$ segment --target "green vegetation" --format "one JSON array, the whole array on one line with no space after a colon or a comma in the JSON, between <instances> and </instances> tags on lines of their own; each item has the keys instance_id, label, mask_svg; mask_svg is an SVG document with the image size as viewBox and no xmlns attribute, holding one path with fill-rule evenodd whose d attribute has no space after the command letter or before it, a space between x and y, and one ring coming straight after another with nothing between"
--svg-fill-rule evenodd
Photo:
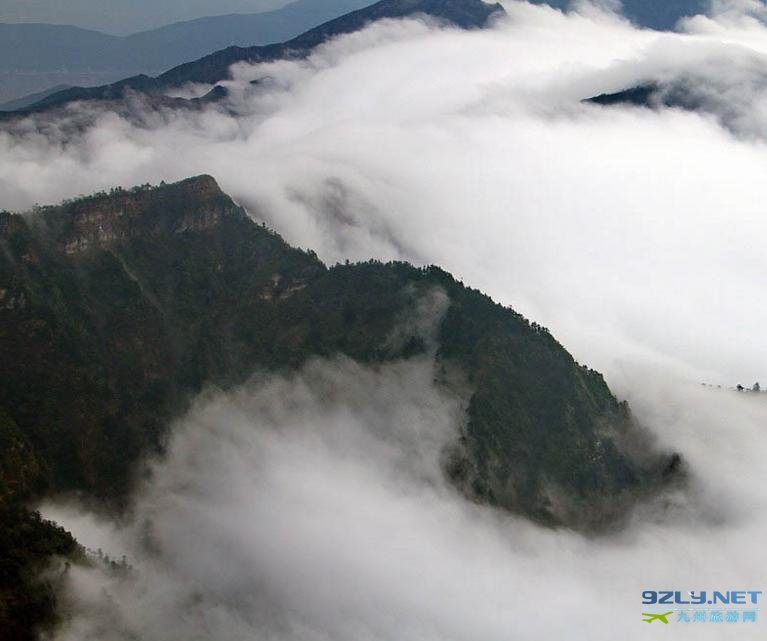
<instances>
[{"instance_id":1,"label":"green vegetation","mask_svg":"<svg viewBox=\"0 0 767 641\"><path fill-rule=\"evenodd\" d=\"M13 421L0 408L0 635L3 639L25 641L35 638L36 631L55 624L55 573L43 574L49 568L52 557L75 559L81 558L81 550L72 537L58 526L41 518L39 514L26 508L23 503L40 492L41 467L28 441Z\"/></svg>"},{"instance_id":2,"label":"green vegetation","mask_svg":"<svg viewBox=\"0 0 767 641\"><path fill-rule=\"evenodd\" d=\"M278 235L255 223L220 190L212 178L203 176L172 185L111 192L35 211L27 216L0 214L0 409L0 508L6 533L0 558L10 569L0 587L1 613L21 629L33 622L50 621L50 592L32 590L31 583L48 554L78 554L71 537L22 508L25 501L52 492L79 492L116 511L124 507L143 454L162 451L169 424L206 384L229 388L245 381L256 369L291 371L312 357L343 354L367 364L408 357L430 348L429 339L415 330L392 341L392 337L435 291L445 292L448 308L434 319L439 382L467 395L468 409L464 434L445 455L446 474L471 498L496 504L547 524L599 528L620 514L634 498L663 482L672 459L659 456L633 457L623 445L637 432L625 406L617 402L599 374L577 364L546 330L455 280L440 268L374 261L326 268L313 253L289 247Z\"/></svg>"}]
</instances>

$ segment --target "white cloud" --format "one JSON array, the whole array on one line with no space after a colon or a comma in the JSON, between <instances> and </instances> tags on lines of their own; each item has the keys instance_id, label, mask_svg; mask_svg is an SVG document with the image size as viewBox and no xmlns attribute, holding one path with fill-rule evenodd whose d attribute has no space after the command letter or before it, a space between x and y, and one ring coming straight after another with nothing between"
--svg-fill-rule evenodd
<instances>
[{"instance_id":1,"label":"white cloud","mask_svg":"<svg viewBox=\"0 0 767 641\"><path fill-rule=\"evenodd\" d=\"M292 379L265 378L230 395L208 395L176 428L167 461L156 464L153 478L139 494L133 518L121 528L89 522L71 508L49 508L46 513L70 527L81 541L119 557L126 549L134 568L126 579L110 577L97 570L73 569L66 601L71 614L58 641L137 638L169 641L193 639L370 640L498 641L508 639L654 639L659 632L640 621L642 590L761 590L766 556L761 542L765 524L765 399L689 385L660 385L655 372L637 374L636 408L661 434L665 443L683 449L697 473L691 491L643 507L630 527L619 534L592 540L567 531L552 531L465 501L443 481L439 469L440 447L454 438L462 418L460 401L433 387L429 360L388 365L372 371L344 360L313 363ZM675 639L722 639L717 625L677 626L664 633ZM737 639L762 639L761 625L738 624Z\"/></svg>"},{"instance_id":2,"label":"white cloud","mask_svg":"<svg viewBox=\"0 0 767 641\"><path fill-rule=\"evenodd\" d=\"M152 115L139 127L114 114L102 113L81 137L0 134L0 206L20 208L102 188L210 173L258 219L267 221L293 243L315 249L324 259L401 258L439 265L552 329L577 358L606 372L608 381L667 446L683 451L696 475L693 490L665 508L654 504L616 539L590 541L569 533L545 531L464 503L417 465L398 477L400 455L440 434L455 421L451 402L422 379L400 403L376 403L376 392L397 394L401 372L360 374L360 386L346 392L348 370L318 369L331 379L335 401L324 402L301 382L276 382L200 407L179 433L168 463L142 496L138 513L152 515L160 556L146 557L131 526L117 540L134 550L139 573L135 585L114 586L114 621L157 638L253 638L252 624L265 639L644 639L658 632L639 620L641 589L761 589L763 577L765 408L761 398L699 387L697 381L749 385L765 375L767 304L762 292L767 263L765 98L754 67L767 53L767 32L756 22L723 17L688 22L683 35L641 31L608 14L565 15L549 9L507 2L510 17L487 32L458 32L411 21L383 23L329 44L307 61L237 68L228 112ZM595 107L579 99L658 77L668 79L681 74L698 86L721 86L739 113L737 136L708 114ZM68 637L81 639L99 620L86 605L99 601L103 579L77 571L74 594L84 607ZM414 425L427 440L380 442L378 430ZM706 628L676 629L674 638L705 638ZM276 401L275 385L283 398L298 398L292 409ZM307 429L306 415L313 417L323 430ZM738 639L758 638L740 627ZM373 402L369 412L354 394ZM187 600L198 589L204 601Z\"/></svg>"}]
</instances>

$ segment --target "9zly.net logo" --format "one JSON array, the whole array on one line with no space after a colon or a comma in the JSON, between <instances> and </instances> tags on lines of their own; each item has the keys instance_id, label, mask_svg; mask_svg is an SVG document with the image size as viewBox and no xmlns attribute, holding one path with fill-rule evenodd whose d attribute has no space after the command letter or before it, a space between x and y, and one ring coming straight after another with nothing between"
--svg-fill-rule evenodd
<instances>
[{"instance_id":1,"label":"9zly.net logo","mask_svg":"<svg viewBox=\"0 0 767 641\"><path fill-rule=\"evenodd\" d=\"M658 591L648 590L642 592L642 606L656 606L655 611L642 611L642 620L647 623L658 623L667 625L671 623L696 624L702 623L713 624L756 624L758 617L761 591Z\"/></svg>"}]
</instances>

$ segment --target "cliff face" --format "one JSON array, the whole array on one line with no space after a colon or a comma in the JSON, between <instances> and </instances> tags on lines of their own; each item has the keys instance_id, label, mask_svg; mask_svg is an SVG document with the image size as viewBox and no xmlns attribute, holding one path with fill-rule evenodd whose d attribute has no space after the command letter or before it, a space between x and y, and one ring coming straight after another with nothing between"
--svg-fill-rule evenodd
<instances>
[{"instance_id":1,"label":"cliff face","mask_svg":"<svg viewBox=\"0 0 767 641\"><path fill-rule=\"evenodd\" d=\"M85 490L118 502L129 487L133 461L148 448L159 448L164 425L205 382L229 384L243 379L265 356L242 356L252 349L242 343L243 319L235 316L251 307L239 296L252 294L255 313L272 304L252 291L293 286L304 270L313 275L325 269L316 260L285 245L280 238L252 223L243 211L219 190L212 178L202 177L155 189L119 190L40 211L26 217L11 216L0 239L3 251L0 257L0 352L4 362L13 364L0 375L0 405L15 419L46 463L46 480L54 489ZM283 271L279 286L271 278Z\"/></svg>"},{"instance_id":2,"label":"cliff face","mask_svg":"<svg viewBox=\"0 0 767 641\"><path fill-rule=\"evenodd\" d=\"M547 524L589 528L603 526L622 512L637 497L659 486L676 467L671 456L635 456L626 445L638 434L625 407L615 399L599 374L577 364L547 331L463 285L438 268L419 269L403 263L367 263L326 268L315 255L289 247L279 236L254 222L205 175L168 186L114 191L25 215L0 214L0 404L0 416L7 417L7 441L0 440L0 496L7 505L50 491L79 491L119 509L127 497L142 454L161 450L167 427L206 383L226 388L245 381L256 369L290 371L314 356L344 355L368 363L405 358L435 347L443 385L454 385L447 372L459 371L468 406L466 430L445 455L445 474L470 497L506 508ZM417 331L403 333L401 323L437 291L446 297L446 308L437 325L434 347Z\"/></svg>"},{"instance_id":3,"label":"cliff face","mask_svg":"<svg viewBox=\"0 0 767 641\"><path fill-rule=\"evenodd\" d=\"M130 191L118 190L73 202L65 206L65 216L60 215L59 210L45 210L42 216L32 221L34 228L70 255L96 249L107 249L112 245L141 237L146 238L212 229L220 224L223 216L233 213L236 209L232 202L222 194L212 177L202 176L169 186L159 194L146 188L140 188ZM162 208L165 215L155 216L158 207Z\"/></svg>"}]
</instances>

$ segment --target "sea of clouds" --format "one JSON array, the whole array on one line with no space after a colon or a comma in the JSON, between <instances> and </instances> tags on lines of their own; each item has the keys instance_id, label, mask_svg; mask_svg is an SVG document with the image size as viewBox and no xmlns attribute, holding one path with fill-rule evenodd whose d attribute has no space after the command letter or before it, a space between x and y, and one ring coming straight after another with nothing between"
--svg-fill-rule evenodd
<instances>
[{"instance_id":1,"label":"sea of clouds","mask_svg":"<svg viewBox=\"0 0 767 641\"><path fill-rule=\"evenodd\" d=\"M767 398L726 389L765 376L767 305L764 295L767 185L767 34L761 2L715 3L709 15L682 20L675 34L639 30L611 13L583 4L570 14L508 0L506 16L487 30L464 32L417 20L382 22L324 45L307 60L233 67L227 103L201 111L144 113L140 97L131 106L139 119L76 104L56 121L37 116L0 134L0 207L19 210L100 189L209 173L259 221L264 220L293 244L313 249L326 261L394 258L439 265L552 330L577 359L599 369L664 446L681 451L693 472L689 490L639 509L627 530L594 540L567 531L550 531L463 501L437 474L440 450L461 423L460 403L433 387L428 360L369 370L345 361L315 362L291 379L260 379L232 394L206 397L177 425L168 455L138 492L135 514L127 523L103 523L72 506L50 505L46 512L71 528L83 543L132 560L132 577L119 581L94 570L74 570L68 597L75 614L60 638L355 640L598 639L691 638L762 638L761 628L642 624L641 590L763 589L767 558L760 544L767 529ZM594 106L581 100L651 81L679 81L709 99L701 112ZM72 121L88 123L73 134Z\"/></svg>"}]
</instances>

